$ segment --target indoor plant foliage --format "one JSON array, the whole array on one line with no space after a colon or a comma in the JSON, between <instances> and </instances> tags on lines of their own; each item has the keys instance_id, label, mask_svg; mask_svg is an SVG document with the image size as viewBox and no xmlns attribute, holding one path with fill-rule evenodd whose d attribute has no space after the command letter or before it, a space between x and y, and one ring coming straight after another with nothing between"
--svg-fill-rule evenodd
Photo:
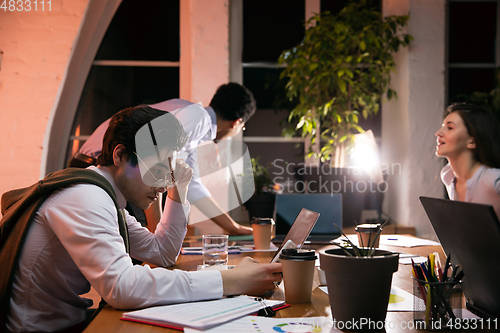
<instances>
[{"instance_id":1,"label":"indoor plant foliage","mask_svg":"<svg viewBox=\"0 0 500 333\"><path fill-rule=\"evenodd\" d=\"M254 177L255 187L256 194L259 194L272 192L274 183L270 179L267 168L259 163L259 157L251 158L252 168L253 173Z\"/></svg>"},{"instance_id":2,"label":"indoor plant foliage","mask_svg":"<svg viewBox=\"0 0 500 333\"><path fill-rule=\"evenodd\" d=\"M330 163L336 167L344 166L345 149L352 141L354 134L364 130L357 124L360 114L365 118L378 112L381 98L385 93L388 100L397 95L390 87L390 73L396 69L393 56L400 46L408 46L413 37L401 32L408 22L409 16L388 16L383 18L380 12L368 6L366 1L351 1L335 17L328 12L317 14L306 23L307 28L304 40L297 46L282 53L278 62L286 66L280 77L287 79L286 96L297 103L288 119L290 123L297 124L295 128L284 133L290 135L297 131L301 131L302 136L310 135L313 140L317 139L316 131L320 127L320 137L324 144L320 152L321 161L336 159Z\"/></svg>"},{"instance_id":3,"label":"indoor plant foliage","mask_svg":"<svg viewBox=\"0 0 500 333\"><path fill-rule=\"evenodd\" d=\"M259 163L259 157L255 158L251 158L255 192L253 196L244 204L249 213L249 218L258 217L269 218L273 216L275 200L275 192L273 186L274 184L269 176L267 168Z\"/></svg>"}]
</instances>

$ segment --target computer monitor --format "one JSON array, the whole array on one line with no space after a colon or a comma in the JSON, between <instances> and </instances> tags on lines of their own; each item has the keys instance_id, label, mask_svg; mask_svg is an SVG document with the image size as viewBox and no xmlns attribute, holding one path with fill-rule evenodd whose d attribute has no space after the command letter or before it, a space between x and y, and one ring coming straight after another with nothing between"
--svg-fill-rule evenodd
<instances>
[{"instance_id":1,"label":"computer monitor","mask_svg":"<svg viewBox=\"0 0 500 333\"><path fill-rule=\"evenodd\" d=\"M302 208L305 208L320 213L320 216L305 243L320 244L327 244L332 240L340 236L340 232L335 228L334 223L342 230L342 197L340 194L324 193L298 194L294 193L292 194L280 194L276 195L275 212L274 217L276 224L276 236L272 242L282 242L285 236L294 222L296 217Z\"/></svg>"}]
</instances>

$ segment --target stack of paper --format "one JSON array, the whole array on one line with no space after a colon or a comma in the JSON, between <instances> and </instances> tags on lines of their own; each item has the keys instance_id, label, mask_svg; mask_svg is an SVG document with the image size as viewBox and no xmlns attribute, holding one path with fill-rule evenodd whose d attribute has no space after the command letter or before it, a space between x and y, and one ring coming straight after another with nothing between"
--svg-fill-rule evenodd
<instances>
[{"instance_id":1,"label":"stack of paper","mask_svg":"<svg viewBox=\"0 0 500 333\"><path fill-rule=\"evenodd\" d=\"M217 300L186 303L155 307L124 313L121 319L131 321L172 328L181 329L185 327L189 327L203 330L241 317L250 314L255 313L263 307L262 303L257 298L246 296L240 296L232 298L225 298ZM279 301L265 300L265 305L275 307L284 304L284 301Z\"/></svg>"}]
</instances>

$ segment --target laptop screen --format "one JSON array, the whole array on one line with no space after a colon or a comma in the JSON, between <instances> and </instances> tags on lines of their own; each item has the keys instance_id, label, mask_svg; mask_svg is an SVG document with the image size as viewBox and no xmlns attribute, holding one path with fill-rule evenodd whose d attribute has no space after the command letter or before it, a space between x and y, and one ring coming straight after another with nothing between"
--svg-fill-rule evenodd
<instances>
[{"instance_id":1,"label":"laptop screen","mask_svg":"<svg viewBox=\"0 0 500 333\"><path fill-rule=\"evenodd\" d=\"M310 234L310 238L316 235L321 236L326 236L334 238L340 235L340 232L334 227L334 223L342 230L342 198L341 194L323 193L315 193L313 194L282 194L276 195L275 213L276 231L276 236L286 235L289 231L296 217L302 208L317 212L321 214Z\"/></svg>"},{"instance_id":2,"label":"laptop screen","mask_svg":"<svg viewBox=\"0 0 500 333\"><path fill-rule=\"evenodd\" d=\"M281 249L284 247L288 240L290 240L298 247L296 248L301 248L318 219L321 214L304 208L302 208L298 214L292 226L272 258L271 262L274 262L276 258L280 253Z\"/></svg>"},{"instance_id":3,"label":"laptop screen","mask_svg":"<svg viewBox=\"0 0 500 333\"><path fill-rule=\"evenodd\" d=\"M483 317L493 317L498 318L500 314L500 284L498 280L500 273L500 224L492 206L465 202L425 197L420 197L421 202L433 227L446 255L451 254L451 264L461 265L464 273L464 277L462 287L464 294L468 300L468 307Z\"/></svg>"}]
</instances>

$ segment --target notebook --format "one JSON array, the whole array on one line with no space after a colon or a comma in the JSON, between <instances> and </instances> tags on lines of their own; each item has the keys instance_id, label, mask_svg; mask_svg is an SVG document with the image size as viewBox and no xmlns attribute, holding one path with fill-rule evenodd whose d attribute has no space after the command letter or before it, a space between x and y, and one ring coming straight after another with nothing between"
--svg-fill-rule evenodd
<instances>
[{"instance_id":1,"label":"notebook","mask_svg":"<svg viewBox=\"0 0 500 333\"><path fill-rule=\"evenodd\" d=\"M451 264L461 265L465 275L463 281L462 288L467 301L467 308L483 318L500 318L500 224L492 206L472 203L425 197L421 196L420 200L435 231L445 254L451 253Z\"/></svg>"},{"instance_id":2,"label":"notebook","mask_svg":"<svg viewBox=\"0 0 500 333\"><path fill-rule=\"evenodd\" d=\"M256 297L243 296L213 300L183 303L145 308L145 309L122 313L121 320L131 321L180 330L186 327L204 330L256 312L263 308L263 302ZM284 306L284 301L266 300L265 305L277 310Z\"/></svg>"},{"instance_id":3,"label":"notebook","mask_svg":"<svg viewBox=\"0 0 500 333\"><path fill-rule=\"evenodd\" d=\"M282 242L294 223L294 219L302 208L305 208L320 213L319 219L310 233L305 242L307 244L329 244L331 240L340 237L340 232L334 227L334 223L342 230L342 198L341 194L331 193L312 193L310 194L280 194L276 195L275 212L274 217L276 225L276 236L273 240L274 243Z\"/></svg>"}]
</instances>

